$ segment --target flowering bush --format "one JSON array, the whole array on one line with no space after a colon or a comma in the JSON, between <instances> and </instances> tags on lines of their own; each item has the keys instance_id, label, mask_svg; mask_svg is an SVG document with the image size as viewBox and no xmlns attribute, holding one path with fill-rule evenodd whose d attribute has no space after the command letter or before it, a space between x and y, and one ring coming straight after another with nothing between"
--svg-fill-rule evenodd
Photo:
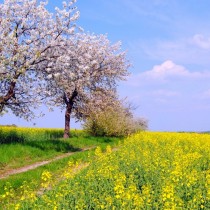
<instances>
[{"instance_id":1,"label":"flowering bush","mask_svg":"<svg viewBox=\"0 0 210 210\"><path fill-rule=\"evenodd\" d=\"M135 119L132 114L128 107L126 108L119 104L114 104L111 106L107 107L103 110L99 112L97 110L90 115L86 120L84 124L84 130L90 134L96 136L126 136L135 132L148 129L147 128L147 120L140 118Z\"/></svg>"}]
</instances>

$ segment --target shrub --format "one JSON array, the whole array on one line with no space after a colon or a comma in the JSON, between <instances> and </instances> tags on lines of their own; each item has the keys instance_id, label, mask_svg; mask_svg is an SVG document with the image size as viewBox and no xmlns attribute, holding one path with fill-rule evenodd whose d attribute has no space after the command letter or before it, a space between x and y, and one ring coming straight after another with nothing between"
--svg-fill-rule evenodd
<instances>
[{"instance_id":1,"label":"shrub","mask_svg":"<svg viewBox=\"0 0 210 210\"><path fill-rule=\"evenodd\" d=\"M132 114L130 108L131 107L125 107L121 104L117 104L117 105L110 107L105 108L104 110L99 112L99 111L94 112L87 118L86 119L83 126L84 130L88 133L95 136L126 136L130 134L138 131L147 129L147 120L140 118L135 119Z\"/></svg>"}]
</instances>

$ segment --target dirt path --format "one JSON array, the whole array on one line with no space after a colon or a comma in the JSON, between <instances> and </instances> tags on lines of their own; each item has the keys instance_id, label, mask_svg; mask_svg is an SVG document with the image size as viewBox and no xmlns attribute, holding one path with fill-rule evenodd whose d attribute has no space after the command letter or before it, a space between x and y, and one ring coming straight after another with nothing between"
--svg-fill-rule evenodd
<instances>
[{"instance_id":1,"label":"dirt path","mask_svg":"<svg viewBox=\"0 0 210 210\"><path fill-rule=\"evenodd\" d=\"M36 162L36 163L26 166L16 169L13 169L6 172L2 174L0 174L0 179L8 178L11 175L22 173L27 171L32 170L40 166L42 166L48 164L52 162L63 158L68 157L76 153L79 153L77 152L68 152L70 153L66 153L62 155L61 155L49 160L45 161ZM78 152L81 152L89 150L94 148L96 147L88 147L90 148L85 148Z\"/></svg>"}]
</instances>

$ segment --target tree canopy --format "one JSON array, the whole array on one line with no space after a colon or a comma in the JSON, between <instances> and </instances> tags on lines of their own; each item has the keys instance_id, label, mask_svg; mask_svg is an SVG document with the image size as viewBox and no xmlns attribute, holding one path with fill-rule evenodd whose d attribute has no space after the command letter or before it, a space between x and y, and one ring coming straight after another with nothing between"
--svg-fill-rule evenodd
<instances>
[{"instance_id":1,"label":"tree canopy","mask_svg":"<svg viewBox=\"0 0 210 210\"><path fill-rule=\"evenodd\" d=\"M55 14L50 13L46 8L47 2L39 2L36 0L5 0L4 4L0 4L0 91L0 113L6 112L9 108L16 116L23 117L28 120L33 118L34 116L33 108L36 108L42 101L45 96L44 93L46 83L43 80L43 70L47 67L49 63L58 59L60 55L57 50L61 47L62 40L68 38L74 33L75 27L75 21L79 18L79 13L76 9L72 7L74 0L68 3L63 3L63 9L56 8ZM50 49L53 53L49 54L47 53Z\"/></svg>"},{"instance_id":2,"label":"tree canopy","mask_svg":"<svg viewBox=\"0 0 210 210\"><path fill-rule=\"evenodd\" d=\"M36 0L5 0L4 4L0 4L0 111L1 115L10 110L17 116L29 120L35 117L34 109L44 102L51 108L58 106L65 109L65 132L64 137L69 137L70 121L70 117L72 116L79 120L83 119L89 115L88 111L95 103L99 107L104 107L104 100L100 100L99 95L103 95L108 101L116 92L117 82L125 79L128 74L129 63L126 57L126 53L120 50L121 42L111 44L106 35L97 35L84 33L79 30L75 23L80 14L74 6L75 0L68 2L63 2L63 9L55 8L55 13L50 13L46 8L48 2L40 2Z\"/></svg>"}]
</instances>

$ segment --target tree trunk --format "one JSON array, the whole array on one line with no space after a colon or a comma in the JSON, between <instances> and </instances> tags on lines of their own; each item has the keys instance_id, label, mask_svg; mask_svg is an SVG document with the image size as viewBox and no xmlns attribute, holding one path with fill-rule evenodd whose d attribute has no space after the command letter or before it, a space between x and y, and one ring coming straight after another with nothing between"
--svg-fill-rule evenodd
<instances>
[{"instance_id":1,"label":"tree trunk","mask_svg":"<svg viewBox=\"0 0 210 210\"><path fill-rule=\"evenodd\" d=\"M64 137L65 139L70 137L70 118L74 102L74 99L77 97L78 93L76 89L75 89L72 95L70 95L72 96L68 98L66 94L65 93L64 91L63 99L66 105L65 120L65 126L63 139Z\"/></svg>"},{"instance_id":2,"label":"tree trunk","mask_svg":"<svg viewBox=\"0 0 210 210\"><path fill-rule=\"evenodd\" d=\"M70 104L68 103L66 107L65 118L65 126L63 139L64 137L65 139L70 137L70 122L71 108L72 108Z\"/></svg>"},{"instance_id":3,"label":"tree trunk","mask_svg":"<svg viewBox=\"0 0 210 210\"><path fill-rule=\"evenodd\" d=\"M13 97L15 97L15 93L14 91L16 83L17 82L11 82L9 89L6 95L2 97L0 97L0 113L2 112L6 103ZM17 75L13 78L17 79L19 76L20 75Z\"/></svg>"},{"instance_id":4,"label":"tree trunk","mask_svg":"<svg viewBox=\"0 0 210 210\"><path fill-rule=\"evenodd\" d=\"M3 112L4 105L0 102L0 113Z\"/></svg>"}]
</instances>

